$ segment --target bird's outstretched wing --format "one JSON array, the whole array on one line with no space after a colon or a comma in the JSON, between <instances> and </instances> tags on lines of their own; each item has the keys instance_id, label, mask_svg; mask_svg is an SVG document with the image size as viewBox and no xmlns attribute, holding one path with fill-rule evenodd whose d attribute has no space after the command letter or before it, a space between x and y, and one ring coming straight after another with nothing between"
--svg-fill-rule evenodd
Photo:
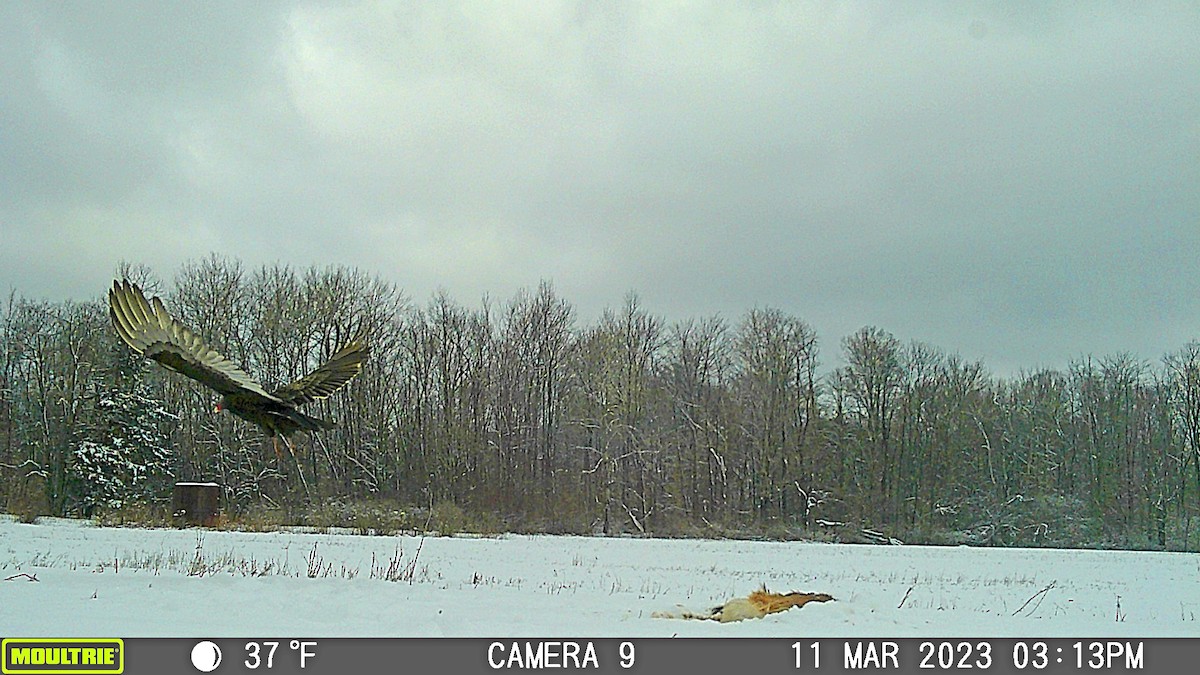
<instances>
[{"instance_id":1,"label":"bird's outstretched wing","mask_svg":"<svg viewBox=\"0 0 1200 675\"><path fill-rule=\"evenodd\" d=\"M226 357L209 347L193 331L170 315L158 297L147 300L140 288L127 280L115 281L109 293L110 316L117 332L125 343L136 352L156 361L168 368L191 378L223 394L265 398L274 401L279 400L265 391L261 385Z\"/></svg>"},{"instance_id":2,"label":"bird's outstretched wing","mask_svg":"<svg viewBox=\"0 0 1200 675\"><path fill-rule=\"evenodd\" d=\"M276 390L273 394L276 398L293 405L299 405L328 397L345 385L354 377L361 372L363 362L369 354L370 348L360 338L349 343L336 353L324 364L305 376Z\"/></svg>"}]
</instances>

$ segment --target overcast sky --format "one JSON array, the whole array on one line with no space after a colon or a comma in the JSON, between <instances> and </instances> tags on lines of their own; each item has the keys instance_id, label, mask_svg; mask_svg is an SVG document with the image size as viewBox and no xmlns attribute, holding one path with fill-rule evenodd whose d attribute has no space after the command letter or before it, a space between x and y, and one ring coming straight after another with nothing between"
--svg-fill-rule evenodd
<instances>
[{"instance_id":1,"label":"overcast sky","mask_svg":"<svg viewBox=\"0 0 1200 675\"><path fill-rule=\"evenodd\" d=\"M99 299L120 260L145 264L169 281L182 263L216 252L247 264L348 265L393 280L422 305L439 287L468 307L550 280L586 324L634 290L646 308L668 320L717 314L735 322L749 307L777 307L815 326L826 364L836 360L842 337L867 324L925 341L1007 373L1124 351L1152 361L1200 336L1200 6L1193 2L976 3L568 2L472 3L0 2L0 289L35 299Z\"/></svg>"}]
</instances>

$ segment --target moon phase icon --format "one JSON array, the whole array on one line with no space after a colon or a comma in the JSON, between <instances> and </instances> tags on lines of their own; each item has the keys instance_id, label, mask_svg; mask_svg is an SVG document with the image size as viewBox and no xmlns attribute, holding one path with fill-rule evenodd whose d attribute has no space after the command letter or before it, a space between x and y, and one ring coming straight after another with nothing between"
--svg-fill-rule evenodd
<instances>
[{"instance_id":1,"label":"moon phase icon","mask_svg":"<svg viewBox=\"0 0 1200 675\"><path fill-rule=\"evenodd\" d=\"M191 661L194 667L198 670L205 673L212 672L221 664L222 654L218 645L211 641L203 641L196 644L191 651Z\"/></svg>"}]
</instances>

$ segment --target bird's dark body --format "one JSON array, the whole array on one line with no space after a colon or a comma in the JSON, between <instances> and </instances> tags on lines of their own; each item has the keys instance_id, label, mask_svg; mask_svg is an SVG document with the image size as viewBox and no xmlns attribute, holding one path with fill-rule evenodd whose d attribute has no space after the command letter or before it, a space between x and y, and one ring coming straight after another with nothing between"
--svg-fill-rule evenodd
<instances>
[{"instance_id":1,"label":"bird's dark body","mask_svg":"<svg viewBox=\"0 0 1200 675\"><path fill-rule=\"evenodd\" d=\"M288 437L298 431L317 431L335 428L334 423L307 415L284 403L254 401L233 395L227 395L222 397L219 407L248 422L258 425L270 436L279 436Z\"/></svg>"}]
</instances>

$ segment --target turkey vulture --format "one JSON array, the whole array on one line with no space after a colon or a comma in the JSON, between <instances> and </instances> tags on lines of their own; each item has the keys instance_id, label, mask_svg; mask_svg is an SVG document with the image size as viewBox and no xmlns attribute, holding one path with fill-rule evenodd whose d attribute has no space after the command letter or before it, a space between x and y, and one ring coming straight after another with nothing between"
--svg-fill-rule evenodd
<instances>
[{"instance_id":1,"label":"turkey vulture","mask_svg":"<svg viewBox=\"0 0 1200 675\"><path fill-rule=\"evenodd\" d=\"M109 293L110 316L117 333L132 350L205 385L222 395L215 411L225 410L262 428L273 440L278 455L278 437L282 437L291 451L289 436L299 430L316 431L334 427L333 423L300 413L297 406L330 396L360 372L370 348L358 340L352 341L332 356L325 364L298 380L270 392L230 360L206 345L194 332L169 314L158 296L147 300L140 288L127 280L115 281Z\"/></svg>"}]
</instances>

